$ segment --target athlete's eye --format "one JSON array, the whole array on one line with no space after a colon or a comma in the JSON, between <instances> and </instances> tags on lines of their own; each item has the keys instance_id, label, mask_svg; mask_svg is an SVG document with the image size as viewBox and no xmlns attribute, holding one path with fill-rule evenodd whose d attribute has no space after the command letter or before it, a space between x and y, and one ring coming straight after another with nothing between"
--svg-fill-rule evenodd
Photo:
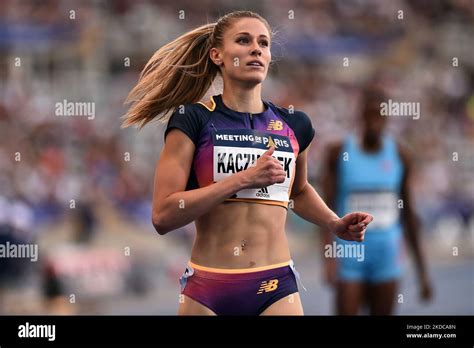
<instances>
[{"instance_id":1,"label":"athlete's eye","mask_svg":"<svg viewBox=\"0 0 474 348\"><path fill-rule=\"evenodd\" d=\"M245 37L241 37L236 40L237 43L242 43L246 44L250 42L249 38ZM268 47L269 45L269 41L267 40L261 40L259 43L260 45L264 47Z\"/></svg>"},{"instance_id":2,"label":"athlete's eye","mask_svg":"<svg viewBox=\"0 0 474 348\"><path fill-rule=\"evenodd\" d=\"M238 43L242 42L247 43L249 42L248 38L244 37L240 37L242 38L238 38L236 42Z\"/></svg>"}]
</instances>

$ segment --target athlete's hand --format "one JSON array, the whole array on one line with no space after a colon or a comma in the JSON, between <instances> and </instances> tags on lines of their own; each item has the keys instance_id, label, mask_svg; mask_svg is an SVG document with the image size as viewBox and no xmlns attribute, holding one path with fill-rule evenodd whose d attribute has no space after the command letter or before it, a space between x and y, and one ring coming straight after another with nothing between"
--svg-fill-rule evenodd
<instances>
[{"instance_id":1,"label":"athlete's hand","mask_svg":"<svg viewBox=\"0 0 474 348\"><path fill-rule=\"evenodd\" d=\"M285 179L286 173L279 161L271 156L276 148L272 145L266 152L262 154L252 166L241 172L245 179L245 188L259 188L268 186L277 183L283 183Z\"/></svg>"},{"instance_id":2,"label":"athlete's hand","mask_svg":"<svg viewBox=\"0 0 474 348\"><path fill-rule=\"evenodd\" d=\"M433 293L431 285L429 280L426 274L424 273L423 273L420 278L420 299L424 301L429 301L432 299Z\"/></svg>"},{"instance_id":3,"label":"athlete's hand","mask_svg":"<svg viewBox=\"0 0 474 348\"><path fill-rule=\"evenodd\" d=\"M339 219L334 222L330 228L331 231L340 238L344 240L361 242L364 240L366 228L369 223L373 221L373 216L367 213L361 212L353 212L355 213L350 213Z\"/></svg>"}]
</instances>

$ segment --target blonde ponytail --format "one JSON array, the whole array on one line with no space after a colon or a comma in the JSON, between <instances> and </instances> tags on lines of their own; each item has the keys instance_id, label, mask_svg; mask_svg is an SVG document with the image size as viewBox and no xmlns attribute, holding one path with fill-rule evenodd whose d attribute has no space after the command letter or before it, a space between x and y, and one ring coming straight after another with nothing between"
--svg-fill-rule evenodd
<instances>
[{"instance_id":1,"label":"blonde ponytail","mask_svg":"<svg viewBox=\"0 0 474 348\"><path fill-rule=\"evenodd\" d=\"M198 102L207 92L219 71L219 67L212 62L209 55L211 47L221 47L222 45L224 31L231 25L233 20L237 18L251 17L260 19L267 27L271 31L267 21L258 14L248 11L235 11L220 18L218 22L204 25L184 34L171 42L161 47L151 58L145 66L136 85L129 94L125 103L133 103L124 118L122 129L135 124L141 128L154 119L166 122L175 108L181 105Z\"/></svg>"}]
</instances>

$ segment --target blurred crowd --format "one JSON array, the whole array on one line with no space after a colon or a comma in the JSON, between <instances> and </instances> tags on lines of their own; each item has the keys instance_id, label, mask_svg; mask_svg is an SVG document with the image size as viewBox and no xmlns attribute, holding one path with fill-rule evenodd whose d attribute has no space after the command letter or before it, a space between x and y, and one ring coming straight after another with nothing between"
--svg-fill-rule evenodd
<instances>
[{"instance_id":1,"label":"blurred crowd","mask_svg":"<svg viewBox=\"0 0 474 348\"><path fill-rule=\"evenodd\" d=\"M219 16L236 9L250 9L263 15L273 27L275 34L272 44L273 63L263 89L265 98L279 105L305 111L311 118L317 133L310 151L309 177L317 189L320 185L327 145L358 129L362 88L375 76L381 81L393 100L419 102L421 106L421 118L393 117L389 123L390 132L409 147L416 163L413 187L417 210L427 234L432 232L444 217L454 218L465 231L473 224L474 194L474 59L472 38L474 34L474 5L471 0L351 1L336 0L276 1L129 1L35 1L5 0L0 3L0 196L0 236L5 240L37 242L67 220L72 235L62 245L94 242L94 233L104 231L106 216L118 217L137 230L153 233L150 216L154 169L163 143L163 124L153 123L140 131L119 128L125 111L124 98L136 82L140 71L157 48L198 25L217 20ZM95 103L95 119L82 116L62 117L56 114L56 105L64 101ZM1 266L0 287L10 285L9 279L22 273ZM189 246L194 228L187 226L174 237ZM53 265L37 266L50 290ZM45 237L51 244L43 245L46 254L51 256L55 238ZM125 274L130 267L117 261L113 269ZM221 93L217 82L210 94ZM101 215L103 207L115 213Z\"/></svg>"}]
</instances>

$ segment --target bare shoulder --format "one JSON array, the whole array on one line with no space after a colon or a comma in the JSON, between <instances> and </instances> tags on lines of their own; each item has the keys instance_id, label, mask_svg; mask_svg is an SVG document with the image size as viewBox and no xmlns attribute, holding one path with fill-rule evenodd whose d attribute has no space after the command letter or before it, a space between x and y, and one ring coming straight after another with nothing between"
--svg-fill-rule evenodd
<instances>
[{"instance_id":1,"label":"bare shoulder","mask_svg":"<svg viewBox=\"0 0 474 348\"><path fill-rule=\"evenodd\" d=\"M412 157L413 159L413 155L410 149L406 144L401 141L396 141L398 153L402 162L405 166L408 166L411 162Z\"/></svg>"}]
</instances>

